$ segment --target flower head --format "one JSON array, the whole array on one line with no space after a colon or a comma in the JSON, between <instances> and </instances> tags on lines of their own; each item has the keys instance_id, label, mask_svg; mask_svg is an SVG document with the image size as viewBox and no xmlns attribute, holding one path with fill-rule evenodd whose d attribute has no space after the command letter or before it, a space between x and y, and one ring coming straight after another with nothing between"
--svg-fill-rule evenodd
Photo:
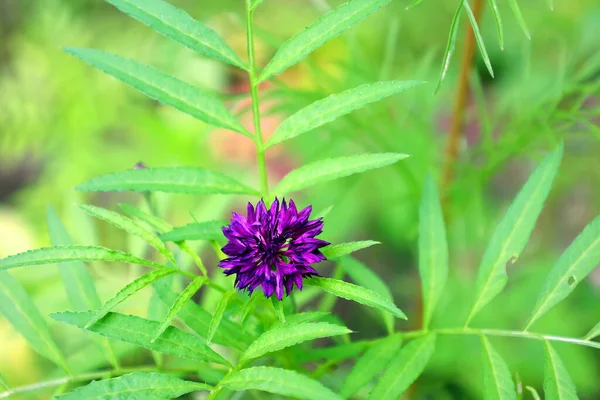
<instances>
[{"instance_id":1,"label":"flower head","mask_svg":"<svg viewBox=\"0 0 600 400\"><path fill-rule=\"evenodd\" d=\"M235 286L241 290L246 289L251 293L260 285L266 297L275 294L280 301L283 297L284 288L288 296L295 285L302 290L302 278L319 275L311 265L327 259L319 250L330 243L315 237L322 232L323 224L322 218L309 220L312 206L298 212L292 199L287 205L285 199L280 204L277 197L268 211L262 199L255 207L249 202L247 209L247 217L233 212L231 223L222 230L229 242L221 250L229 257L218 264L223 268L226 275L236 274Z\"/></svg>"}]
</instances>

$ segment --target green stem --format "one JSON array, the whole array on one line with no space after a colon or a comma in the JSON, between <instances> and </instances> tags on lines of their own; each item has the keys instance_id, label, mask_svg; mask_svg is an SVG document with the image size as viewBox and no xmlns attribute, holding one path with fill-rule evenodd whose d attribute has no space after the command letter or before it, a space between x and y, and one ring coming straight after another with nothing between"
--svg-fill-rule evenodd
<instances>
[{"instance_id":1,"label":"green stem","mask_svg":"<svg viewBox=\"0 0 600 400\"><path fill-rule=\"evenodd\" d=\"M252 108L254 128L254 138L257 156L258 171L260 180L261 194L265 200L269 201L269 192L265 156L265 151L261 127L260 105L259 101L258 90L259 83L255 58L253 25L253 11L251 8L251 0L246 0L247 45L249 68L249 76L251 91Z\"/></svg>"},{"instance_id":2,"label":"green stem","mask_svg":"<svg viewBox=\"0 0 600 400\"><path fill-rule=\"evenodd\" d=\"M244 363L241 363L230 369L224 377L217 384L210 393L206 400L213 400L217 398L217 397L224 388L221 384L226 379L233 374L239 371L244 367Z\"/></svg>"}]
</instances>

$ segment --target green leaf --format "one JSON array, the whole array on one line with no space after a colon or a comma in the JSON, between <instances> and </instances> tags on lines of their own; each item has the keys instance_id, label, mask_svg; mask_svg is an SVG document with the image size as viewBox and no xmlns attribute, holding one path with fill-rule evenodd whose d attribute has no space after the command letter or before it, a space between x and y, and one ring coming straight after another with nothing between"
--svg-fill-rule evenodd
<instances>
[{"instance_id":1,"label":"green leaf","mask_svg":"<svg viewBox=\"0 0 600 400\"><path fill-rule=\"evenodd\" d=\"M511 9L521 28L528 39L531 39L531 37L525 21L522 14L517 0L509 0L509 4Z\"/></svg>"},{"instance_id":2,"label":"green leaf","mask_svg":"<svg viewBox=\"0 0 600 400\"><path fill-rule=\"evenodd\" d=\"M502 50L504 50L504 40L503 25L501 15L498 6L497 0L489 0L490 5L493 13L494 19L496 23L497 28L497 32L500 48Z\"/></svg>"},{"instance_id":3,"label":"green leaf","mask_svg":"<svg viewBox=\"0 0 600 400\"><path fill-rule=\"evenodd\" d=\"M414 1L405 8L407 10L408 10L415 7L421 3L423 1L421 0L412 0Z\"/></svg>"},{"instance_id":4,"label":"green leaf","mask_svg":"<svg viewBox=\"0 0 600 400\"><path fill-rule=\"evenodd\" d=\"M181 293L172 304L166 316L163 320L158 328L154 332L151 341L152 343L156 341L169 326L183 307L200 288L208 281L208 277L198 277L191 282Z\"/></svg>"},{"instance_id":5,"label":"green leaf","mask_svg":"<svg viewBox=\"0 0 600 400\"><path fill-rule=\"evenodd\" d=\"M377 400L395 400L421 375L434 352L435 348L436 337L433 332L421 338L415 339L396 353L394 358L388 366L371 393L368 399Z\"/></svg>"},{"instance_id":6,"label":"green leaf","mask_svg":"<svg viewBox=\"0 0 600 400\"><path fill-rule=\"evenodd\" d=\"M327 159L311 163L294 170L287 174L279 183L272 192L282 195L297 191L311 186L317 184L340 178L393 164L409 156L404 154L392 153L376 153L372 154L365 154Z\"/></svg>"},{"instance_id":7,"label":"green leaf","mask_svg":"<svg viewBox=\"0 0 600 400\"><path fill-rule=\"evenodd\" d=\"M541 400L541 398L535 388L534 388L530 386L526 386L525 389L528 390L534 399L535 400Z\"/></svg>"},{"instance_id":8,"label":"green leaf","mask_svg":"<svg viewBox=\"0 0 600 400\"><path fill-rule=\"evenodd\" d=\"M166 276L177 272L177 269L167 268L157 269L138 278L123 288L113 297L104 304L101 309L97 310L94 314L93 318L89 320L84 329L87 329L105 316L116 306L128 298L153 282L158 280Z\"/></svg>"},{"instance_id":9,"label":"green leaf","mask_svg":"<svg viewBox=\"0 0 600 400\"><path fill-rule=\"evenodd\" d=\"M161 325L157 322L134 316L110 312L101 320L90 326L87 330L109 338L140 346L158 352L192 360L209 361L225 365L230 365L227 361L207 346L205 342L196 336L173 327L168 327L164 333L155 341L151 342L153 332ZM94 316L94 312L63 312L50 315L55 320L84 329L89 322Z\"/></svg>"},{"instance_id":10,"label":"green leaf","mask_svg":"<svg viewBox=\"0 0 600 400\"><path fill-rule=\"evenodd\" d=\"M502 357L492 346L486 336L481 336L483 354L484 398L491 400L516 400L517 398L515 387L513 383L509 369Z\"/></svg>"},{"instance_id":11,"label":"green leaf","mask_svg":"<svg viewBox=\"0 0 600 400\"><path fill-rule=\"evenodd\" d=\"M506 264L516 261L526 245L550 190L561 160L563 149L562 144L557 150L550 154L532 174L508 209L502 220L498 225L487 247L479 268L475 292L475 300L468 318L467 322L504 289L507 282Z\"/></svg>"},{"instance_id":12,"label":"green leaf","mask_svg":"<svg viewBox=\"0 0 600 400\"><path fill-rule=\"evenodd\" d=\"M154 262L136 257L130 254L119 251L96 246L89 246L72 245L68 246L57 246L49 247L23 252L0 260L0 270L5 270L19 267L77 261L104 261L121 262L133 264L138 264L154 268L163 268L165 267Z\"/></svg>"},{"instance_id":13,"label":"green leaf","mask_svg":"<svg viewBox=\"0 0 600 400\"><path fill-rule=\"evenodd\" d=\"M380 242L369 240L364 241L359 241L353 242L343 243L336 245L331 245L321 250L323 254L330 260L338 258L366 248L370 247L374 245L380 244Z\"/></svg>"},{"instance_id":14,"label":"green leaf","mask_svg":"<svg viewBox=\"0 0 600 400\"><path fill-rule=\"evenodd\" d=\"M243 185L231 178L216 172L194 167L165 167L123 171L98 177L78 186L77 189L81 191L120 191L157 192L199 194L258 194L255 190Z\"/></svg>"},{"instance_id":15,"label":"green leaf","mask_svg":"<svg viewBox=\"0 0 600 400\"><path fill-rule=\"evenodd\" d=\"M275 296L271 296L271 304L273 308L275 314L280 323L285 323L286 319L284 310L283 305L283 301L278 300Z\"/></svg>"},{"instance_id":16,"label":"green leaf","mask_svg":"<svg viewBox=\"0 0 600 400\"><path fill-rule=\"evenodd\" d=\"M546 357L544 379L544 384L545 400L578 400L578 397L576 393L576 388L565 366L557 353L551 345L549 341L545 341Z\"/></svg>"},{"instance_id":17,"label":"green leaf","mask_svg":"<svg viewBox=\"0 0 600 400\"><path fill-rule=\"evenodd\" d=\"M207 335L207 341L210 345L218 328L222 319L224 313L229 300L236 293L232 291L228 291L223 294L217 306L210 323Z\"/></svg>"},{"instance_id":18,"label":"green leaf","mask_svg":"<svg viewBox=\"0 0 600 400\"><path fill-rule=\"evenodd\" d=\"M227 377L221 381L222 385L234 391L241 391L253 389L300 399L313 400L341 400L340 397L317 381L293 371L278 368L261 366L241 370Z\"/></svg>"},{"instance_id":19,"label":"green leaf","mask_svg":"<svg viewBox=\"0 0 600 400\"><path fill-rule=\"evenodd\" d=\"M592 340L599 336L600 336L600 322L594 326L588 333L584 338L583 340Z\"/></svg>"},{"instance_id":20,"label":"green leaf","mask_svg":"<svg viewBox=\"0 0 600 400\"><path fill-rule=\"evenodd\" d=\"M528 327L536 320L547 312L557 304L566 298L587 275L593 271L600 262L600 217L598 217L589 224L560 257L550 273L526 327Z\"/></svg>"},{"instance_id":21,"label":"green leaf","mask_svg":"<svg viewBox=\"0 0 600 400\"><path fill-rule=\"evenodd\" d=\"M133 87L149 97L166 105L173 107L198 119L210 124L237 132L249 137L252 136L232 115L221 101L191 85L150 66L145 65L136 61L94 49L64 48L66 52L74 56Z\"/></svg>"},{"instance_id":22,"label":"green leaf","mask_svg":"<svg viewBox=\"0 0 600 400\"><path fill-rule=\"evenodd\" d=\"M89 205L80 205L79 207L88 214L103 220L128 233L142 239L157 250L176 266L177 264L171 252L167 249L162 241L154 233L135 221L128 218L120 214L110 211L106 209Z\"/></svg>"},{"instance_id":23,"label":"green leaf","mask_svg":"<svg viewBox=\"0 0 600 400\"><path fill-rule=\"evenodd\" d=\"M181 227L177 227L163 234L160 238L164 241L174 241L174 242L186 240L218 240L223 238L222 227L228 224L224 221L205 221L207 222L192 223Z\"/></svg>"},{"instance_id":24,"label":"green leaf","mask_svg":"<svg viewBox=\"0 0 600 400\"><path fill-rule=\"evenodd\" d=\"M267 331L256 339L241 356L240 361L243 362L260 357L266 354L277 351L307 341L322 338L351 333L352 331L343 326L331 324L323 322L313 322L315 323L284 324Z\"/></svg>"},{"instance_id":25,"label":"green leaf","mask_svg":"<svg viewBox=\"0 0 600 400\"><path fill-rule=\"evenodd\" d=\"M273 326L282 326L283 324L287 324L291 325L294 324L298 324L306 322L313 322L321 319L331 314L329 312L315 311L308 311L300 313L291 315L286 317L286 322L278 322Z\"/></svg>"},{"instance_id":26,"label":"green leaf","mask_svg":"<svg viewBox=\"0 0 600 400\"><path fill-rule=\"evenodd\" d=\"M437 85L435 91L436 93L440 88L442 83L445 78L450 65L451 59L454 53L456 46L456 40L457 42L460 15L462 11L464 2L466 0L461 0L461 1L457 8L452 20L451 24L450 31L444 55L440 77Z\"/></svg>"},{"instance_id":27,"label":"green leaf","mask_svg":"<svg viewBox=\"0 0 600 400\"><path fill-rule=\"evenodd\" d=\"M273 58L264 69L260 76L259 81L263 81L274 75L278 74L301 60L328 41L338 36L353 25L360 21L386 4L391 0L352 0L336 8L319 19L314 23L296 34L285 42L278 50Z\"/></svg>"},{"instance_id":28,"label":"green leaf","mask_svg":"<svg viewBox=\"0 0 600 400\"><path fill-rule=\"evenodd\" d=\"M383 298L393 304L393 297L391 291L383 280L379 276L366 266L354 258L348 256L341 259L340 264L343 269L355 283L370 290ZM392 315L388 314L388 312L382 312L383 320L385 326L388 332L393 332L394 322Z\"/></svg>"},{"instance_id":29,"label":"green leaf","mask_svg":"<svg viewBox=\"0 0 600 400\"><path fill-rule=\"evenodd\" d=\"M325 360L333 362L338 362L347 359L358 357L368 346L368 342L364 341L360 341L358 342L353 342L336 346L321 348L315 348L307 351L303 351L296 356L296 360L301 363L308 362L312 362L321 360Z\"/></svg>"},{"instance_id":30,"label":"green leaf","mask_svg":"<svg viewBox=\"0 0 600 400\"><path fill-rule=\"evenodd\" d=\"M473 33L484 62L491 76L494 77L494 74L490 59L486 49L484 41L482 37L475 17L469 4L468 0L463 2L463 6L465 7L468 17L472 27Z\"/></svg>"},{"instance_id":31,"label":"green leaf","mask_svg":"<svg viewBox=\"0 0 600 400\"><path fill-rule=\"evenodd\" d=\"M445 224L437 187L433 177L430 173L426 179L419 211L419 271L422 285L423 307L423 328L428 329L435 309L445 286L448 274L448 249Z\"/></svg>"},{"instance_id":32,"label":"green leaf","mask_svg":"<svg viewBox=\"0 0 600 400\"><path fill-rule=\"evenodd\" d=\"M0 376L0 389L3 389L4 391L8 391L9 389L8 385L5 380L1 373Z\"/></svg>"},{"instance_id":33,"label":"green leaf","mask_svg":"<svg viewBox=\"0 0 600 400\"><path fill-rule=\"evenodd\" d=\"M391 301L368 289L339 280L319 277L313 277L305 281L306 285L320 288L327 292L339 297L385 311L399 318L406 319L406 315L391 302Z\"/></svg>"},{"instance_id":34,"label":"green leaf","mask_svg":"<svg viewBox=\"0 0 600 400\"><path fill-rule=\"evenodd\" d=\"M402 337L399 335L391 335L377 342L369 348L357 361L355 365L345 379L340 390L340 395L344 398L349 398L367 384L387 366L397 353L402 344Z\"/></svg>"},{"instance_id":35,"label":"green leaf","mask_svg":"<svg viewBox=\"0 0 600 400\"><path fill-rule=\"evenodd\" d=\"M171 225L165 221L159 218L145 212L137 208L127 204L120 204L121 209L133 217L142 222L145 223L160 233L166 232L172 229Z\"/></svg>"},{"instance_id":36,"label":"green leaf","mask_svg":"<svg viewBox=\"0 0 600 400\"><path fill-rule=\"evenodd\" d=\"M83 310L96 309L100 307L101 303L92 278L84 264L78 261L71 262L59 263L58 265L69 301L74 310ZM57 246L74 244L72 240L55 211L51 206L47 206L47 220L49 233L52 245Z\"/></svg>"},{"instance_id":37,"label":"green leaf","mask_svg":"<svg viewBox=\"0 0 600 400\"><path fill-rule=\"evenodd\" d=\"M247 66L216 32L193 18L184 11L173 6L166 2L159 0L105 0L117 8L158 32L205 56L233 65L247 71Z\"/></svg>"},{"instance_id":38,"label":"green leaf","mask_svg":"<svg viewBox=\"0 0 600 400\"><path fill-rule=\"evenodd\" d=\"M78 388L64 395L59 396L55 399L64 400L119 399L149 399L164 400L176 398L190 392L212 390L211 386L201 383L183 380L173 376L165 374L153 372L136 372L115 378L93 381L87 385Z\"/></svg>"},{"instance_id":39,"label":"green leaf","mask_svg":"<svg viewBox=\"0 0 600 400\"><path fill-rule=\"evenodd\" d=\"M23 337L37 353L47 358L65 370L68 371L64 358L57 346L45 321L35 305L23 288L19 282L6 272L0 271L0 312L6 319Z\"/></svg>"},{"instance_id":40,"label":"green leaf","mask_svg":"<svg viewBox=\"0 0 600 400\"><path fill-rule=\"evenodd\" d=\"M420 81L390 81L363 85L340 93L331 95L324 99L315 102L294 114L282 122L266 143L266 148L312 130L333 121L339 117L345 115L366 105L380 100L408 89L424 83Z\"/></svg>"}]
</instances>

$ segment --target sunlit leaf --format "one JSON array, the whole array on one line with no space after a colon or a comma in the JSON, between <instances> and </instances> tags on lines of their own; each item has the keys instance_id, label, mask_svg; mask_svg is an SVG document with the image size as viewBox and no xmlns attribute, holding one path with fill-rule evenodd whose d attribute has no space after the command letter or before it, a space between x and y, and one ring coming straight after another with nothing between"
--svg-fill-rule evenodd
<instances>
[{"instance_id":1,"label":"sunlit leaf","mask_svg":"<svg viewBox=\"0 0 600 400\"><path fill-rule=\"evenodd\" d=\"M178 397L190 392L212 390L211 386L201 383L183 380L173 376L165 374L153 372L137 372L114 378L94 381L85 386L80 387L66 394L56 397L60 400L124 399L170 399Z\"/></svg>"},{"instance_id":2,"label":"sunlit leaf","mask_svg":"<svg viewBox=\"0 0 600 400\"><path fill-rule=\"evenodd\" d=\"M434 352L436 339L435 334L431 333L424 337L413 340L395 354L394 358L390 363L370 394L369 399L376 400L395 400L421 375Z\"/></svg>"},{"instance_id":3,"label":"sunlit leaf","mask_svg":"<svg viewBox=\"0 0 600 400\"><path fill-rule=\"evenodd\" d=\"M545 341L546 359L544 377L544 391L546 400L578 400L578 397L576 393L576 388L565 366L557 353L550 344L550 341Z\"/></svg>"},{"instance_id":4,"label":"sunlit leaf","mask_svg":"<svg viewBox=\"0 0 600 400\"><path fill-rule=\"evenodd\" d=\"M463 1L463 5L466 9L467 15L471 24L474 36L479 49L483 60L485 65L488 70L489 74L494 78L494 74L490 59L486 49L485 44L480 32L477 21L469 4L468 0Z\"/></svg>"},{"instance_id":5,"label":"sunlit leaf","mask_svg":"<svg viewBox=\"0 0 600 400\"><path fill-rule=\"evenodd\" d=\"M550 273L535 306L531 316L527 325L529 327L535 321L568 296L584 278L596 268L600 263L600 217L598 217L589 224L560 257Z\"/></svg>"},{"instance_id":6,"label":"sunlit leaf","mask_svg":"<svg viewBox=\"0 0 600 400\"><path fill-rule=\"evenodd\" d=\"M592 340L599 336L600 336L600 322L594 326L588 333L584 338L584 340Z\"/></svg>"},{"instance_id":7,"label":"sunlit leaf","mask_svg":"<svg viewBox=\"0 0 600 400\"><path fill-rule=\"evenodd\" d=\"M173 241L175 242L185 240L217 240L223 238L222 227L228 224L223 221L207 221L205 222L192 223L181 227L177 227L163 234L160 238L164 241Z\"/></svg>"},{"instance_id":8,"label":"sunlit leaf","mask_svg":"<svg viewBox=\"0 0 600 400\"><path fill-rule=\"evenodd\" d=\"M389 82L380 82L372 84L366 84L343 92L338 94L334 94L324 99L315 102L294 114L282 122L266 143L267 148L273 145L292 138L315 129L364 106L421 84L421 81L391 81Z\"/></svg>"},{"instance_id":9,"label":"sunlit leaf","mask_svg":"<svg viewBox=\"0 0 600 400\"><path fill-rule=\"evenodd\" d=\"M492 346L487 337L482 335L481 337L483 352L483 365L484 385L483 387L485 399L494 400L516 400L517 398L514 384L508 367L500 355Z\"/></svg>"},{"instance_id":10,"label":"sunlit leaf","mask_svg":"<svg viewBox=\"0 0 600 400\"><path fill-rule=\"evenodd\" d=\"M234 131L250 137L251 135L232 115L221 101L191 85L150 66L145 65L136 61L94 49L65 48L66 52L74 56L133 87L147 96L164 104L173 107L198 119L207 123Z\"/></svg>"},{"instance_id":11,"label":"sunlit leaf","mask_svg":"<svg viewBox=\"0 0 600 400\"><path fill-rule=\"evenodd\" d=\"M276 54L264 69L260 76L260 81L267 79L271 76L280 73L301 60L328 41L338 36L353 25L366 17L384 5L390 2L390 0L352 0L347 3L341 5L325 15L312 24L296 34L285 42L278 50Z\"/></svg>"},{"instance_id":12,"label":"sunlit leaf","mask_svg":"<svg viewBox=\"0 0 600 400\"><path fill-rule=\"evenodd\" d=\"M231 296L235 295L235 292L231 291L224 292L217 306L210 323L207 335L207 342L210 344L219 326L229 300Z\"/></svg>"},{"instance_id":13,"label":"sunlit leaf","mask_svg":"<svg viewBox=\"0 0 600 400\"><path fill-rule=\"evenodd\" d=\"M173 6L166 2L159 0L105 0L122 11L162 34L205 56L225 62L243 69L247 69L245 64L217 33L205 25L194 19L184 11Z\"/></svg>"},{"instance_id":14,"label":"sunlit leaf","mask_svg":"<svg viewBox=\"0 0 600 400\"><path fill-rule=\"evenodd\" d=\"M164 333L155 341L151 343L152 335L159 327L161 323L134 316L110 312L101 320L90 326L87 330L109 338L137 345L157 352L194 360L209 361L225 365L230 365L227 361L207 346L205 342L196 336L173 327L168 327ZM58 321L85 329L85 327L94 316L94 312L63 312L50 315L52 318Z\"/></svg>"},{"instance_id":15,"label":"sunlit leaf","mask_svg":"<svg viewBox=\"0 0 600 400\"><path fill-rule=\"evenodd\" d=\"M81 191L123 191L156 192L198 194L258 194L255 190L243 185L231 178L216 172L194 167L165 167L123 171L102 176L92 179L76 187Z\"/></svg>"},{"instance_id":16,"label":"sunlit leaf","mask_svg":"<svg viewBox=\"0 0 600 400\"><path fill-rule=\"evenodd\" d=\"M145 212L137 208L127 204L120 204L121 209L133 217L142 222L148 225L157 231L157 232L162 233L172 230L172 226L165 221L159 218Z\"/></svg>"},{"instance_id":17,"label":"sunlit leaf","mask_svg":"<svg viewBox=\"0 0 600 400\"><path fill-rule=\"evenodd\" d=\"M340 397L317 381L293 371L278 368L261 366L244 369L225 378L221 383L223 386L236 391L241 391L253 389L295 398L309 400L341 400Z\"/></svg>"},{"instance_id":18,"label":"sunlit leaf","mask_svg":"<svg viewBox=\"0 0 600 400\"><path fill-rule=\"evenodd\" d=\"M359 241L353 242L343 243L336 245L331 245L324 248L320 251L330 260L335 259L372 246L375 245L380 244L380 242L369 240L364 241Z\"/></svg>"},{"instance_id":19,"label":"sunlit leaf","mask_svg":"<svg viewBox=\"0 0 600 400\"><path fill-rule=\"evenodd\" d=\"M348 398L356 393L382 371L397 354L402 344L402 337L399 335L393 335L380 340L370 347L367 350L357 361L355 365L345 379L340 390L340 395L344 398Z\"/></svg>"},{"instance_id":20,"label":"sunlit leaf","mask_svg":"<svg viewBox=\"0 0 600 400\"><path fill-rule=\"evenodd\" d=\"M272 192L282 195L304 189L317 184L359 173L393 164L407 157L405 154L389 153L378 153L374 154L364 154L352 156L327 159L311 163L294 170L287 174L279 183Z\"/></svg>"},{"instance_id":21,"label":"sunlit leaf","mask_svg":"<svg viewBox=\"0 0 600 400\"><path fill-rule=\"evenodd\" d=\"M463 7L464 1L466 0L462 0L458 6L451 22L450 31L446 47L444 54L440 76L435 92L437 92L441 86L442 83L445 78L450 65L450 63L456 47L456 43L458 35L459 23L460 17Z\"/></svg>"},{"instance_id":22,"label":"sunlit leaf","mask_svg":"<svg viewBox=\"0 0 600 400\"><path fill-rule=\"evenodd\" d=\"M475 301L473 305L467 322L504 289L508 279L506 271L507 263L516 261L526 245L550 190L561 160L563 149L562 144L557 150L550 154L532 174L508 209L495 231L487 247L479 268L475 292Z\"/></svg>"},{"instance_id":23,"label":"sunlit leaf","mask_svg":"<svg viewBox=\"0 0 600 400\"><path fill-rule=\"evenodd\" d=\"M423 328L427 330L437 304L445 286L448 274L448 249L445 224L436 183L432 175L428 175L424 187L419 213L419 271L422 285L423 307Z\"/></svg>"},{"instance_id":24,"label":"sunlit leaf","mask_svg":"<svg viewBox=\"0 0 600 400\"><path fill-rule=\"evenodd\" d=\"M531 37L525 21L521 12L518 2L518 0L508 0L511 9L521 28L528 39L531 39Z\"/></svg>"}]
</instances>

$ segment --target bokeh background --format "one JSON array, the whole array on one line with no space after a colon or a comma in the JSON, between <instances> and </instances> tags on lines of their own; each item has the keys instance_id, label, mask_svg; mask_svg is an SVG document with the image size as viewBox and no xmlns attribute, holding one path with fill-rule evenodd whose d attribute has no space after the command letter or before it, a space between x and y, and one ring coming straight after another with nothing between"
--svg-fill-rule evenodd
<instances>
[{"instance_id":1,"label":"bokeh background","mask_svg":"<svg viewBox=\"0 0 600 400\"><path fill-rule=\"evenodd\" d=\"M143 199L136 194L82 195L73 189L77 184L104 173L128 169L141 160L148 166L191 165L226 171L243 181L256 182L254 144L242 136L213 128L182 113L159 104L62 52L61 46L93 47L123 55L158 67L201 88L220 94L245 123L250 124L247 78L237 70L198 55L157 34L100 0L0 0L0 257L49 244L45 219L46 207L52 204L78 243L102 245L141 254L144 246L108 225L88 219L74 204L85 201L117 211L119 202L143 205ZM480 26L497 76L491 80L479 58L472 69L466 119L454 180L444 187L451 254L451 278L433 324L437 326L457 326L464 321L481 256L494 227L530 173L545 154L564 140L565 154L558 177L525 253L509 270L509 287L478 316L472 326L522 330L552 263L589 221L600 213L600 3L596 0L556 0L553 11L541 0L521 0L521 6L533 39L526 39L506 1L499 1L505 29L505 49L500 50L493 17L487 4ZM412 157L394 166L315 187L298 195L296 201L321 211L331 206L323 237L332 242L368 239L383 243L356 256L389 283L397 303L410 317L399 329L417 329L420 289L417 270L418 206L422 184L428 171L440 178L455 99L460 55L468 21L462 18L457 52L439 94L433 94L457 0L424 0L419 6L406 11L409 2L397 0L263 87L264 130L268 135L283 118L313 101L354 86L383 79L424 79L429 84L380 102L270 150L267 169L272 183L301 163L333 156L366 152L403 152ZM481 371L477 338L443 337L429 367L406 399L480 399ZM284 40L339 2L331 0L265 0L256 13L259 61L263 65ZM600 320L600 270L596 270L571 296L535 324L533 331L579 337ZM14 387L57 375L52 366L34 353L5 320L0 317L0 371ZM220 33L239 54L246 54L242 0L176 0L171 1ZM160 214L175 226L206 219L226 219L231 211L243 207L245 199L216 196L159 196ZM38 267L13 272L44 313L70 309L56 267ZM493 340L523 384L542 389L543 350L540 343L517 339ZM591 349L557 345L583 399L600 399L600 353ZM345 301L330 305L360 339L385 333L375 314ZM140 272L136 267L91 265L103 301ZM62 347L80 352L84 338L49 320ZM143 292L122 307L128 312L145 315L149 294ZM132 365L149 355L128 350L125 356ZM207 308L214 307L214 297L198 298ZM324 378L332 380L345 369L343 365ZM215 260L207 253L207 264L215 271ZM331 274L332 266L324 265L323 274Z\"/></svg>"}]
</instances>

